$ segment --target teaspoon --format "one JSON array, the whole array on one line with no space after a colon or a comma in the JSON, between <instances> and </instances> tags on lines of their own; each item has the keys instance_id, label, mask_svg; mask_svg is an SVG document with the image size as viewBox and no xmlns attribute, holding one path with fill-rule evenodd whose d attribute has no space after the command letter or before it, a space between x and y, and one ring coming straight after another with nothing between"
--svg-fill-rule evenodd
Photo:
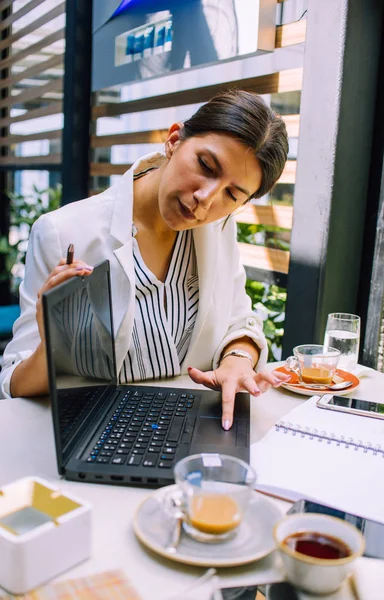
<instances>
[{"instance_id":1,"label":"teaspoon","mask_svg":"<svg viewBox=\"0 0 384 600\"><path fill-rule=\"evenodd\" d=\"M170 536L167 544L165 548L165 551L171 554L177 553L178 548L180 541L182 525L185 515L181 508L181 501L177 498L170 498L173 505L172 514L174 521Z\"/></svg>"}]
</instances>

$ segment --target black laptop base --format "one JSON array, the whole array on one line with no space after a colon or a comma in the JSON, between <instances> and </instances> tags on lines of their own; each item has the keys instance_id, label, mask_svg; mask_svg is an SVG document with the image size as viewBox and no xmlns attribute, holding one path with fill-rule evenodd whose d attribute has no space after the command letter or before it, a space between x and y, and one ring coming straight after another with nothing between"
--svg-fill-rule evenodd
<instances>
[{"instance_id":1,"label":"black laptop base","mask_svg":"<svg viewBox=\"0 0 384 600\"><path fill-rule=\"evenodd\" d=\"M221 393L189 389L127 385L118 387L115 401L102 418L96 420L102 424L92 431L88 430L78 444L64 468L64 476L70 480L121 485L132 485L159 487L173 483L173 466L181 459L189 455L203 452L228 454L249 462L249 439L250 407L248 394L237 394L233 427L227 432L221 428Z\"/></svg>"},{"instance_id":2,"label":"black laptop base","mask_svg":"<svg viewBox=\"0 0 384 600\"><path fill-rule=\"evenodd\" d=\"M69 479L88 482L159 487L173 482L173 466L183 457L197 453L221 453L237 457L249 462L249 442L250 410L248 394L237 394L234 423L230 431L224 431L221 426L222 410L220 393L207 390L170 388L161 384L119 386L116 362L109 261L104 261L95 267L89 276L72 278L44 293L42 297L49 381L58 472Z\"/></svg>"}]
</instances>

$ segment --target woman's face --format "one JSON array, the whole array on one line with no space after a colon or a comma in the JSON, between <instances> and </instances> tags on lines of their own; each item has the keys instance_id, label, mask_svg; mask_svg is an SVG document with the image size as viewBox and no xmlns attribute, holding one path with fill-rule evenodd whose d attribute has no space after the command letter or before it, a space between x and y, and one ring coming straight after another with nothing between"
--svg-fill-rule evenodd
<instances>
[{"instance_id":1,"label":"woman's face","mask_svg":"<svg viewBox=\"0 0 384 600\"><path fill-rule=\"evenodd\" d=\"M189 138L180 142L180 124L176 124L171 127L166 147L167 161L161 177L159 188L159 208L162 218L170 228L177 231L194 228L224 218L243 205L248 199L261 186L262 174L260 165L250 149L237 140L226 134L212 133Z\"/></svg>"}]
</instances>

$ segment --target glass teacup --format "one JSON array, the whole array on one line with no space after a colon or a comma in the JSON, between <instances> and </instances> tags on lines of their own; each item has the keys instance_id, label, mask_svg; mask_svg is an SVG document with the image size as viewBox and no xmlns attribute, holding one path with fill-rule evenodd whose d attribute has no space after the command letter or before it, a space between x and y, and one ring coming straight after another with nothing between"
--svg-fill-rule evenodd
<instances>
[{"instance_id":1,"label":"glass teacup","mask_svg":"<svg viewBox=\"0 0 384 600\"><path fill-rule=\"evenodd\" d=\"M242 460L230 456L219 454L198 454L184 458L175 465L174 471L175 481L182 493L185 518L183 522L183 527L187 534L199 541L206 542L218 542L226 540L233 536L241 522L247 505L251 495L256 476L252 468Z\"/></svg>"},{"instance_id":2,"label":"glass teacup","mask_svg":"<svg viewBox=\"0 0 384 600\"><path fill-rule=\"evenodd\" d=\"M341 353L336 349L322 345L309 344L297 346L293 349L293 356L288 357L285 364L286 368L294 372L298 375L300 382L304 384L321 384L325 385L332 384Z\"/></svg>"}]
</instances>

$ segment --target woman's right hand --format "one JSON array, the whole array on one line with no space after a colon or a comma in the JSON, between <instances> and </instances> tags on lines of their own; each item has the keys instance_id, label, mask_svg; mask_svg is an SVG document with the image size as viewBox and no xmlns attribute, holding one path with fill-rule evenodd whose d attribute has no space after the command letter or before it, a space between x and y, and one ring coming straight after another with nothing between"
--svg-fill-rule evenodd
<instances>
[{"instance_id":1,"label":"woman's right hand","mask_svg":"<svg viewBox=\"0 0 384 600\"><path fill-rule=\"evenodd\" d=\"M42 294L48 290L53 288L67 280L76 276L84 276L88 275L93 271L93 267L80 260L75 260L70 265L66 264L66 260L62 258L57 266L52 271L49 275L46 281L38 293L38 299L36 303L36 318L39 332L42 344L45 340L42 304Z\"/></svg>"}]
</instances>

